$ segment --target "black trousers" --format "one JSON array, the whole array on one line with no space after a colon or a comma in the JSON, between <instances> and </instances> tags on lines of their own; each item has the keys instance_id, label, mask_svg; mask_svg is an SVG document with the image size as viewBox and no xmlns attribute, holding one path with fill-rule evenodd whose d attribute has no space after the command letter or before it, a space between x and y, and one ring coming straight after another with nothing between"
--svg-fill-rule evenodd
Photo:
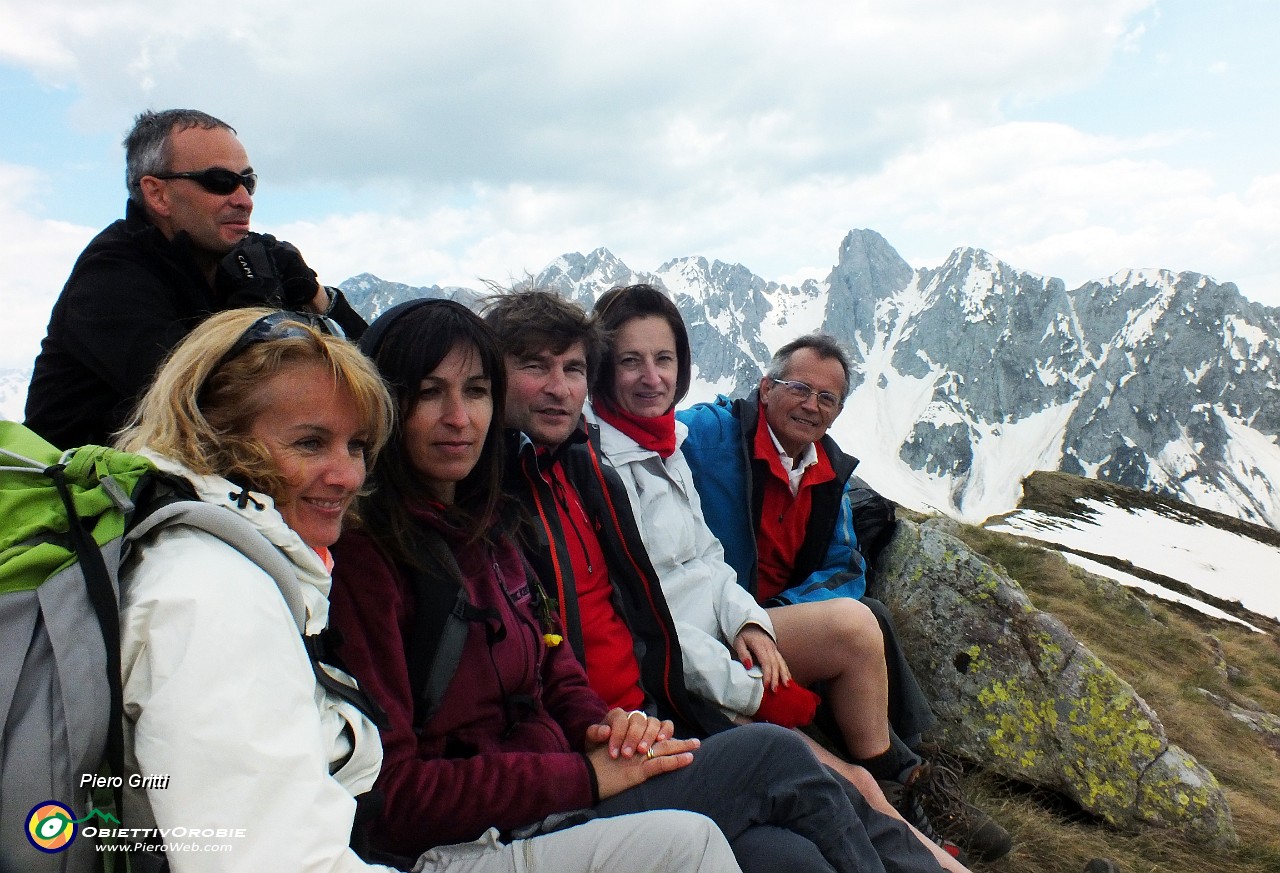
<instances>
[{"instance_id":1,"label":"black trousers","mask_svg":"<svg viewBox=\"0 0 1280 873\"><path fill-rule=\"evenodd\" d=\"M598 804L590 813L600 817L666 808L690 810L708 816L723 830L744 873L775 873L779 871L816 871L838 873L936 873L941 869L932 855L901 822L873 810L856 789L818 762L804 740L794 732L768 724L754 724L734 728L705 739L689 767L655 778Z\"/></svg>"}]
</instances>

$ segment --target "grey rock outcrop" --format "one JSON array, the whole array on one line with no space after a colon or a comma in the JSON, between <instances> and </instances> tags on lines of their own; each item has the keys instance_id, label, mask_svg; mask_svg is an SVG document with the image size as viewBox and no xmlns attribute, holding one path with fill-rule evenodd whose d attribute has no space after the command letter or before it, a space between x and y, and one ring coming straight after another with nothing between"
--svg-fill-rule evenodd
<instances>
[{"instance_id":1,"label":"grey rock outcrop","mask_svg":"<svg viewBox=\"0 0 1280 873\"><path fill-rule=\"evenodd\" d=\"M1178 829L1197 841L1220 846L1234 845L1236 839L1228 804L1214 776L1181 748L1170 743L1157 715L1128 685L1071 635L1059 620L1034 608L1018 584L932 521L919 525L903 520L894 539L881 556L875 594L891 608L906 652L939 718L938 739L944 747L1013 778L1058 791L1115 826L1159 825Z\"/></svg>"},{"instance_id":2,"label":"grey rock outcrop","mask_svg":"<svg viewBox=\"0 0 1280 873\"><path fill-rule=\"evenodd\" d=\"M1203 688L1197 688L1200 693L1222 709L1234 719L1260 735L1265 745L1280 754L1280 717L1266 711L1255 701L1247 699L1242 701L1243 705L1234 702Z\"/></svg>"},{"instance_id":3,"label":"grey rock outcrop","mask_svg":"<svg viewBox=\"0 0 1280 873\"><path fill-rule=\"evenodd\" d=\"M914 271L881 235L871 230L860 229L850 231L840 245L838 260L826 280L829 289L824 324L825 331L843 339L852 346L855 354L873 344L877 303L890 297L907 286L913 278Z\"/></svg>"}]
</instances>

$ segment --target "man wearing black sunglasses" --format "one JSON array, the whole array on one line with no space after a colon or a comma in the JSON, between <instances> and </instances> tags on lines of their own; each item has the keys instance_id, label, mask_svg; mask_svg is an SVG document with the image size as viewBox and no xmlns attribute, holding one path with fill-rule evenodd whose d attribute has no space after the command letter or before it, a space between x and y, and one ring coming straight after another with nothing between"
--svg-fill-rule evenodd
<instances>
[{"instance_id":1,"label":"man wearing black sunglasses","mask_svg":"<svg viewBox=\"0 0 1280 873\"><path fill-rule=\"evenodd\" d=\"M204 112L182 109L140 113L125 141L128 200L125 217L103 230L80 255L54 307L28 392L25 424L60 448L105 442L123 424L166 353L196 325L213 312L245 306L267 306L328 315L353 338L363 332L364 322L337 290L323 287L294 246L249 229L257 178L233 127Z\"/></svg>"}]
</instances>

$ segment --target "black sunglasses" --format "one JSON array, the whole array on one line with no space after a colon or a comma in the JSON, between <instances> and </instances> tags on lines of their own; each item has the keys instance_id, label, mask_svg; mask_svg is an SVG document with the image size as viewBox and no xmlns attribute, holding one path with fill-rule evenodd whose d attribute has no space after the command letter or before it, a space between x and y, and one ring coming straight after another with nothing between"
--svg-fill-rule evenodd
<instances>
[{"instance_id":1,"label":"black sunglasses","mask_svg":"<svg viewBox=\"0 0 1280 873\"><path fill-rule=\"evenodd\" d=\"M256 187L257 175L251 171L240 173L221 167L214 167L199 171L147 174L161 180L186 179L194 181L207 191L217 195L230 195L243 185L249 195L253 195Z\"/></svg>"},{"instance_id":2,"label":"black sunglasses","mask_svg":"<svg viewBox=\"0 0 1280 873\"><path fill-rule=\"evenodd\" d=\"M344 330L330 318L316 314L291 311L275 311L257 319L243 332L210 372L211 376L250 347L263 342L289 338L304 338L312 336L307 327L341 339L346 337Z\"/></svg>"}]
</instances>

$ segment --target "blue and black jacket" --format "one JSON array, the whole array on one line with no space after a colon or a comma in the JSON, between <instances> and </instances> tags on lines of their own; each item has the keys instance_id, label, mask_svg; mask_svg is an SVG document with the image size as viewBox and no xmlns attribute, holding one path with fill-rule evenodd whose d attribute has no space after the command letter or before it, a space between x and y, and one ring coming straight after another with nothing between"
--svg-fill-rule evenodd
<instances>
[{"instance_id":1,"label":"blue and black jacket","mask_svg":"<svg viewBox=\"0 0 1280 873\"><path fill-rule=\"evenodd\" d=\"M714 403L701 403L676 414L690 431L681 449L693 473L707 523L724 548L726 561L737 571L740 585L757 596L757 553L756 534L763 509L764 477L770 475L766 462L753 458L752 445L760 415L758 390L745 399L731 400L721 395ZM843 452L829 435L820 441L835 473L834 479L812 486L812 506L806 534L786 588L766 605L773 606L816 601L838 597L862 598L866 589L866 563L858 547L851 493L866 486L852 474L859 460Z\"/></svg>"}]
</instances>

